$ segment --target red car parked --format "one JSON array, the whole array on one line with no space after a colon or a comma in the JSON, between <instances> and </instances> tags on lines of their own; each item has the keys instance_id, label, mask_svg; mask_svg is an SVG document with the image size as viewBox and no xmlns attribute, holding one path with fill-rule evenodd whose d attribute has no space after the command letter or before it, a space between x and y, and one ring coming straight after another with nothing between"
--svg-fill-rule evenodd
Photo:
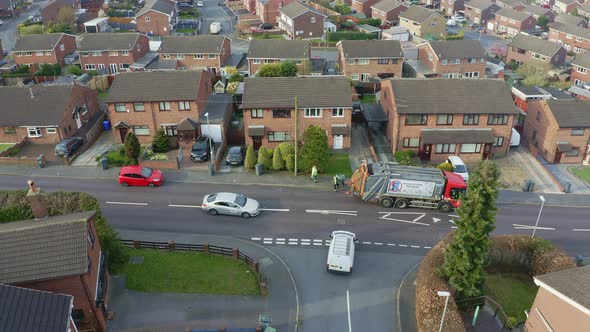
<instances>
[{"instance_id":1,"label":"red car parked","mask_svg":"<svg viewBox=\"0 0 590 332\"><path fill-rule=\"evenodd\" d=\"M147 186L151 187L160 186L163 181L163 175L161 171L152 169L148 167L138 166L126 166L121 168L119 175L119 182L123 187L132 186Z\"/></svg>"}]
</instances>

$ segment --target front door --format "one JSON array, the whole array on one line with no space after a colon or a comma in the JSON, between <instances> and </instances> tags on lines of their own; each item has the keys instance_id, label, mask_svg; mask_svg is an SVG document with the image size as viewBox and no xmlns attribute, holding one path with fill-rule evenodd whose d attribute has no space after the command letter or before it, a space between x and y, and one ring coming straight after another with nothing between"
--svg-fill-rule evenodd
<instances>
[{"instance_id":1,"label":"front door","mask_svg":"<svg viewBox=\"0 0 590 332\"><path fill-rule=\"evenodd\" d=\"M262 136L253 136L252 138L253 146L254 150L258 150L262 145Z\"/></svg>"},{"instance_id":2,"label":"front door","mask_svg":"<svg viewBox=\"0 0 590 332\"><path fill-rule=\"evenodd\" d=\"M343 135L333 135L333 149L342 149L343 147Z\"/></svg>"},{"instance_id":3,"label":"front door","mask_svg":"<svg viewBox=\"0 0 590 332\"><path fill-rule=\"evenodd\" d=\"M125 142L125 138L128 130L129 129L125 127L121 127L119 128L121 140L122 144L123 143Z\"/></svg>"},{"instance_id":4,"label":"front door","mask_svg":"<svg viewBox=\"0 0 590 332\"><path fill-rule=\"evenodd\" d=\"M431 149L432 145L430 144L425 144L424 146L423 144L422 155L422 160L429 161L430 161L431 157Z\"/></svg>"},{"instance_id":5,"label":"front door","mask_svg":"<svg viewBox=\"0 0 590 332\"><path fill-rule=\"evenodd\" d=\"M489 159L491 158L492 143L488 143L484 145L484 152L482 158L482 160Z\"/></svg>"},{"instance_id":6,"label":"front door","mask_svg":"<svg viewBox=\"0 0 590 332\"><path fill-rule=\"evenodd\" d=\"M558 151L557 151L555 155L555 157L553 163L556 164L560 163L561 158L562 156L562 152Z\"/></svg>"},{"instance_id":7,"label":"front door","mask_svg":"<svg viewBox=\"0 0 590 332\"><path fill-rule=\"evenodd\" d=\"M76 122L77 127L78 129L82 127L82 122L80 118L80 115L78 111L77 111L75 112L74 113L74 118Z\"/></svg>"},{"instance_id":8,"label":"front door","mask_svg":"<svg viewBox=\"0 0 590 332\"><path fill-rule=\"evenodd\" d=\"M110 67L110 72L111 74L115 74L119 71L118 70L117 64L110 64L109 69Z\"/></svg>"}]
</instances>

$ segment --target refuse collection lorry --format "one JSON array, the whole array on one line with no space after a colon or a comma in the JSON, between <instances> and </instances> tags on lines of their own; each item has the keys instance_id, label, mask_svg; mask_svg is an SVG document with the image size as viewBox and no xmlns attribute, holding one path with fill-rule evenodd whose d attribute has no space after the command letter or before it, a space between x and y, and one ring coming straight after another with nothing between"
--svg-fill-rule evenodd
<instances>
[{"instance_id":1,"label":"refuse collection lorry","mask_svg":"<svg viewBox=\"0 0 590 332\"><path fill-rule=\"evenodd\" d=\"M461 176L447 171L442 171L437 168L429 168L410 166L402 166L395 163L381 163L363 164L353 173L351 180L351 190L353 195L361 197L364 201L375 202L384 207L392 207L401 208L416 207L438 209L443 212L448 212L460 206L459 196L465 192L467 187Z\"/></svg>"}]
</instances>

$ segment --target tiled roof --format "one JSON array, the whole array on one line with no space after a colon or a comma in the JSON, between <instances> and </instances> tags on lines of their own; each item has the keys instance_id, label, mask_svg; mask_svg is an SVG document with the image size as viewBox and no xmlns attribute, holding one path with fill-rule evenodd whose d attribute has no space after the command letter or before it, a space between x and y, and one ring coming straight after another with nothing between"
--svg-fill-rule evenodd
<instances>
[{"instance_id":1,"label":"tiled roof","mask_svg":"<svg viewBox=\"0 0 590 332\"><path fill-rule=\"evenodd\" d=\"M49 51L54 49L58 42L64 34L62 33L53 33L49 34L39 34L21 35L17 40L13 51Z\"/></svg>"},{"instance_id":2,"label":"tiled roof","mask_svg":"<svg viewBox=\"0 0 590 332\"><path fill-rule=\"evenodd\" d=\"M403 52L401 46L400 41L396 40L342 40L339 44L341 45L343 52L345 58L386 58L403 57Z\"/></svg>"},{"instance_id":3,"label":"tiled roof","mask_svg":"<svg viewBox=\"0 0 590 332\"><path fill-rule=\"evenodd\" d=\"M430 128L421 129L422 144L433 144L444 143L451 144L474 143L493 143L495 139L492 128L461 129L453 128L438 129Z\"/></svg>"},{"instance_id":4,"label":"tiled roof","mask_svg":"<svg viewBox=\"0 0 590 332\"><path fill-rule=\"evenodd\" d=\"M564 13L561 13L555 16L555 22L559 22L561 23L573 25L577 25L582 24L582 27L586 27L583 25L587 25L587 24L586 20L581 17L576 16Z\"/></svg>"},{"instance_id":5,"label":"tiled roof","mask_svg":"<svg viewBox=\"0 0 590 332\"><path fill-rule=\"evenodd\" d=\"M574 25L561 23L559 22L555 22L550 25L550 29L554 29L564 33L573 35L577 37L588 39L590 39L590 29L589 29Z\"/></svg>"},{"instance_id":6,"label":"tiled roof","mask_svg":"<svg viewBox=\"0 0 590 332\"><path fill-rule=\"evenodd\" d=\"M538 6L532 5L527 5L525 9L521 10L524 12L535 16L541 16L546 14L552 10Z\"/></svg>"},{"instance_id":7,"label":"tiled roof","mask_svg":"<svg viewBox=\"0 0 590 332\"><path fill-rule=\"evenodd\" d=\"M246 78L244 83L243 104L243 108L249 109L254 108L294 108L295 96L298 97L298 108L315 107L352 107L352 96L349 78L343 76L333 77L266 77Z\"/></svg>"},{"instance_id":8,"label":"tiled roof","mask_svg":"<svg viewBox=\"0 0 590 332\"><path fill-rule=\"evenodd\" d=\"M501 16L521 22L527 19L531 15L524 12L515 10L516 9L508 8L502 8L495 13L496 17Z\"/></svg>"},{"instance_id":9,"label":"tiled roof","mask_svg":"<svg viewBox=\"0 0 590 332\"><path fill-rule=\"evenodd\" d=\"M166 36L162 37L162 41L158 51L159 53L200 54L217 54L221 52L224 40L227 38L221 35L198 35L194 36Z\"/></svg>"},{"instance_id":10,"label":"tiled roof","mask_svg":"<svg viewBox=\"0 0 590 332\"><path fill-rule=\"evenodd\" d=\"M0 283L20 283L85 274L88 272L87 221L95 214L91 211L52 217L40 221L28 220L0 224Z\"/></svg>"},{"instance_id":11,"label":"tiled roof","mask_svg":"<svg viewBox=\"0 0 590 332\"><path fill-rule=\"evenodd\" d=\"M69 320L72 304L73 306L73 296L5 285L0 285L0 326L0 331L25 331L32 332L67 331L69 326Z\"/></svg>"},{"instance_id":12,"label":"tiled roof","mask_svg":"<svg viewBox=\"0 0 590 332\"><path fill-rule=\"evenodd\" d=\"M301 40L281 40L277 39L261 40L256 39L251 41L247 57L251 59L253 58L268 59L309 59L310 45L309 41Z\"/></svg>"},{"instance_id":13,"label":"tiled roof","mask_svg":"<svg viewBox=\"0 0 590 332\"><path fill-rule=\"evenodd\" d=\"M206 123L207 119L208 118L203 115L208 112L208 116L210 123L223 124L224 119L226 119L227 115L232 112L233 102L233 95L224 93L219 93L209 96L205 109L200 115L200 119L199 119L201 123Z\"/></svg>"},{"instance_id":14,"label":"tiled roof","mask_svg":"<svg viewBox=\"0 0 590 332\"><path fill-rule=\"evenodd\" d=\"M399 7L399 6L403 6L407 7L407 5L395 0L383 0L378 2L374 5L370 7L372 8L383 12L388 12Z\"/></svg>"},{"instance_id":15,"label":"tiled roof","mask_svg":"<svg viewBox=\"0 0 590 332\"><path fill-rule=\"evenodd\" d=\"M553 115L557 121L559 126L563 128L578 127L590 127L590 100L579 100L546 100L547 104Z\"/></svg>"},{"instance_id":16,"label":"tiled roof","mask_svg":"<svg viewBox=\"0 0 590 332\"><path fill-rule=\"evenodd\" d=\"M576 56L572 63L575 65L588 69L590 69L590 53L586 52L582 53L577 55Z\"/></svg>"},{"instance_id":17,"label":"tiled roof","mask_svg":"<svg viewBox=\"0 0 590 332\"><path fill-rule=\"evenodd\" d=\"M396 100L397 107L396 112L404 114L421 114L426 112L433 114L513 114L517 112L509 89L504 81L500 79L411 79L407 78L399 79L390 79Z\"/></svg>"},{"instance_id":18,"label":"tiled roof","mask_svg":"<svg viewBox=\"0 0 590 332\"><path fill-rule=\"evenodd\" d=\"M137 12L136 17L138 17L144 14L150 10L153 10L169 15L175 11L176 7L175 3L167 0L154 0L150 1L147 1L143 7Z\"/></svg>"},{"instance_id":19,"label":"tiled roof","mask_svg":"<svg viewBox=\"0 0 590 332\"><path fill-rule=\"evenodd\" d=\"M310 11L314 13L325 17L325 16L314 9L307 6L303 4L298 1L293 1L287 5L282 8L279 9L280 12L284 14L288 17L292 19L293 19L305 13Z\"/></svg>"},{"instance_id":20,"label":"tiled roof","mask_svg":"<svg viewBox=\"0 0 590 332\"><path fill-rule=\"evenodd\" d=\"M441 59L466 58L481 58L485 56L485 49L481 45L481 43L477 40L451 40L447 41L434 41L428 42L437 56Z\"/></svg>"},{"instance_id":21,"label":"tiled roof","mask_svg":"<svg viewBox=\"0 0 590 332\"><path fill-rule=\"evenodd\" d=\"M30 86L14 86L0 87L0 100L2 104L0 108L0 123L4 126L56 126L61 124L64 114L68 111L67 106L69 97L72 93L74 84L58 84L44 85L38 84Z\"/></svg>"},{"instance_id":22,"label":"tiled roof","mask_svg":"<svg viewBox=\"0 0 590 332\"><path fill-rule=\"evenodd\" d=\"M582 4L582 5L578 7L578 12L589 13L590 13L590 4Z\"/></svg>"},{"instance_id":23,"label":"tiled roof","mask_svg":"<svg viewBox=\"0 0 590 332\"><path fill-rule=\"evenodd\" d=\"M410 6L410 7L401 13L399 15L400 18L404 18L418 23L422 23L423 22L432 15L437 14L435 11L427 9L421 6Z\"/></svg>"},{"instance_id":24,"label":"tiled roof","mask_svg":"<svg viewBox=\"0 0 590 332\"><path fill-rule=\"evenodd\" d=\"M520 33L520 34L515 35L509 45L517 47L526 50L551 57L561 48L563 48L559 44L538 38L534 36Z\"/></svg>"},{"instance_id":25,"label":"tiled roof","mask_svg":"<svg viewBox=\"0 0 590 332\"><path fill-rule=\"evenodd\" d=\"M202 75L202 71L155 71L151 72L131 72L118 74L112 84L105 102L110 103L120 102L163 101L197 100L199 87ZM199 96L203 98L209 96Z\"/></svg>"},{"instance_id":26,"label":"tiled roof","mask_svg":"<svg viewBox=\"0 0 590 332\"><path fill-rule=\"evenodd\" d=\"M81 35L79 38L78 47L78 51L96 51L119 50L131 50L141 35L138 33L87 33Z\"/></svg>"},{"instance_id":27,"label":"tiled roof","mask_svg":"<svg viewBox=\"0 0 590 332\"><path fill-rule=\"evenodd\" d=\"M488 0L472 0L466 3L465 2L465 7L469 7L482 10L488 8L492 5L494 4L494 3Z\"/></svg>"},{"instance_id":28,"label":"tiled roof","mask_svg":"<svg viewBox=\"0 0 590 332\"><path fill-rule=\"evenodd\" d=\"M576 268L545 274L533 278L550 287L554 290L565 296L590 311L590 266L585 266L583 267Z\"/></svg>"}]
</instances>

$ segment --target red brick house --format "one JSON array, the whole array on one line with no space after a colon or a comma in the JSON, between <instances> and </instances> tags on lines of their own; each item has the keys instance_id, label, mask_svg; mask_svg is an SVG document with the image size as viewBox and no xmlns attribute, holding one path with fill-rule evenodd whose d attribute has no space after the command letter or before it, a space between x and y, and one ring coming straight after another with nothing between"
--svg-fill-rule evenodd
<instances>
[{"instance_id":1,"label":"red brick house","mask_svg":"<svg viewBox=\"0 0 590 332\"><path fill-rule=\"evenodd\" d=\"M338 61L338 67L339 71L354 81L368 82L373 81L378 81L381 79L395 77L401 77L403 62L403 53L400 41L394 40L343 40L337 43Z\"/></svg>"},{"instance_id":2,"label":"red brick house","mask_svg":"<svg viewBox=\"0 0 590 332\"><path fill-rule=\"evenodd\" d=\"M442 11L443 15L450 16L451 16L456 13L460 10L464 10L465 8L465 0L441 0L440 7L441 12Z\"/></svg>"},{"instance_id":3,"label":"red brick house","mask_svg":"<svg viewBox=\"0 0 590 332\"><path fill-rule=\"evenodd\" d=\"M185 70L198 70L203 69L211 71L215 77L219 74L222 66L231 55L231 40L223 35L198 35L196 36L168 36L162 37L162 41L158 53L162 59L173 59L177 60L177 68Z\"/></svg>"},{"instance_id":4,"label":"red brick house","mask_svg":"<svg viewBox=\"0 0 590 332\"><path fill-rule=\"evenodd\" d=\"M574 9L575 8L579 7L582 3L577 0L555 0L555 2L553 6L553 10L557 13L559 14L566 13L571 13Z\"/></svg>"},{"instance_id":5,"label":"red brick house","mask_svg":"<svg viewBox=\"0 0 590 332\"><path fill-rule=\"evenodd\" d=\"M521 0L496 0L495 3L499 5L502 8L511 8L519 11L525 8L527 4L527 1Z\"/></svg>"},{"instance_id":6,"label":"red brick house","mask_svg":"<svg viewBox=\"0 0 590 332\"><path fill-rule=\"evenodd\" d=\"M372 11L370 17L380 19L383 25L393 26L399 24L399 14L407 9L409 5L404 4L403 2L399 2L395 0L382 0L371 6Z\"/></svg>"},{"instance_id":7,"label":"red brick house","mask_svg":"<svg viewBox=\"0 0 590 332\"><path fill-rule=\"evenodd\" d=\"M137 31L148 35L163 36L171 35L172 31L178 20L177 13L176 2L167 0L148 0L142 8L137 13L135 17Z\"/></svg>"},{"instance_id":8,"label":"red brick house","mask_svg":"<svg viewBox=\"0 0 590 332\"><path fill-rule=\"evenodd\" d=\"M394 153L399 150L415 150L422 160L440 162L446 160L449 155L459 155L465 162L475 162L496 155L504 155L508 152L514 119L518 113L515 107L507 86L503 80L492 79L478 80L454 79L388 79L382 82L381 98L380 102L388 118L386 136L392 147Z\"/></svg>"},{"instance_id":9,"label":"red brick house","mask_svg":"<svg viewBox=\"0 0 590 332\"><path fill-rule=\"evenodd\" d=\"M507 62L511 62L513 61L522 64L532 61L539 61L548 65L559 66L565 62L567 53L566 49L562 46L556 43L529 35L521 33L513 37L512 41L509 43L508 47Z\"/></svg>"},{"instance_id":10,"label":"red brick house","mask_svg":"<svg viewBox=\"0 0 590 332\"><path fill-rule=\"evenodd\" d=\"M567 50L579 54L590 50L590 29L585 28L573 25L569 25L557 22L550 24L548 40L552 42L559 43Z\"/></svg>"},{"instance_id":11,"label":"red brick house","mask_svg":"<svg viewBox=\"0 0 590 332\"><path fill-rule=\"evenodd\" d=\"M516 106L521 113L515 122L515 128L521 133L524 125L525 118L529 103L536 100L546 100L551 99L570 100L577 99L561 90L551 87L535 87L520 86L516 87L512 87L511 92Z\"/></svg>"},{"instance_id":12,"label":"red brick house","mask_svg":"<svg viewBox=\"0 0 590 332\"><path fill-rule=\"evenodd\" d=\"M326 16L315 10L297 1L294 1L279 9L279 14L278 25L280 29L286 32L290 39L322 38L324 31L324 24Z\"/></svg>"},{"instance_id":13,"label":"red brick house","mask_svg":"<svg viewBox=\"0 0 590 332\"><path fill-rule=\"evenodd\" d=\"M572 68L570 80L573 84L578 86L582 86L586 83L590 82L590 53L581 53L575 57L572 63Z\"/></svg>"},{"instance_id":14,"label":"red brick house","mask_svg":"<svg viewBox=\"0 0 590 332\"><path fill-rule=\"evenodd\" d=\"M523 138L528 144L529 149L537 151L544 159L551 163L571 163L580 164L585 158L590 136L590 100L539 100L530 102L525 119Z\"/></svg>"},{"instance_id":15,"label":"red brick house","mask_svg":"<svg viewBox=\"0 0 590 332\"><path fill-rule=\"evenodd\" d=\"M586 3L578 7L577 6L577 11L578 15L585 17L590 17L590 4Z\"/></svg>"},{"instance_id":16,"label":"red brick house","mask_svg":"<svg viewBox=\"0 0 590 332\"><path fill-rule=\"evenodd\" d=\"M56 143L67 137L80 136L91 126L100 114L97 91L77 84L52 84L40 85L29 86L14 86L0 87L0 97L4 111L0 111L0 142L19 142L26 138L29 142L38 143Z\"/></svg>"},{"instance_id":17,"label":"red brick house","mask_svg":"<svg viewBox=\"0 0 590 332\"><path fill-rule=\"evenodd\" d=\"M541 7L539 6L529 5L521 11L523 12L532 15L538 22L539 16L543 16L547 17L550 23L554 21L556 16L556 14L550 9Z\"/></svg>"},{"instance_id":18,"label":"red brick house","mask_svg":"<svg viewBox=\"0 0 590 332\"><path fill-rule=\"evenodd\" d=\"M309 41L299 40L283 40L277 39L259 40L255 39L250 42L249 50L247 54L248 68L249 75L255 75L262 65L267 64L279 63L286 61L294 61L298 68L298 72L303 71L305 66L311 59L311 45Z\"/></svg>"},{"instance_id":19,"label":"red brick house","mask_svg":"<svg viewBox=\"0 0 590 332\"><path fill-rule=\"evenodd\" d=\"M280 9L297 0L255 0L255 13L263 23L269 23L274 25L278 23L279 11Z\"/></svg>"},{"instance_id":20,"label":"red brick house","mask_svg":"<svg viewBox=\"0 0 590 332\"><path fill-rule=\"evenodd\" d=\"M468 21L476 23L485 26L488 20L492 19L497 11L501 9L501 7L494 3L488 0L472 0L465 3L465 17Z\"/></svg>"},{"instance_id":21,"label":"red brick house","mask_svg":"<svg viewBox=\"0 0 590 332\"><path fill-rule=\"evenodd\" d=\"M366 17L371 17L371 13L372 13L371 7L376 4L380 0L352 0L352 6L351 6L354 11L355 9L357 13L361 13L365 14Z\"/></svg>"},{"instance_id":22,"label":"red brick house","mask_svg":"<svg viewBox=\"0 0 590 332\"><path fill-rule=\"evenodd\" d=\"M418 56L419 61L429 67L429 77L433 78L437 77L448 78L485 78L485 70L486 66L485 51L478 40L451 40L447 41L433 41L419 44L417 48Z\"/></svg>"},{"instance_id":23,"label":"red brick house","mask_svg":"<svg viewBox=\"0 0 590 332\"><path fill-rule=\"evenodd\" d=\"M106 331L106 324L108 305L108 273L106 256L102 251L94 222L95 212L83 212L59 216L55 216L42 220L29 220L0 224L0 261L3 268L0 274L0 283L42 291L66 294L73 296L72 319L79 330L93 329L95 331Z\"/></svg>"},{"instance_id":24,"label":"red brick house","mask_svg":"<svg viewBox=\"0 0 590 332\"><path fill-rule=\"evenodd\" d=\"M502 8L495 13L495 17L493 21L493 27L492 32L502 35L506 34L507 36L511 37L521 32L534 29L537 23L536 19L530 14L510 8ZM488 24L488 29L490 28L490 24Z\"/></svg>"},{"instance_id":25,"label":"red brick house","mask_svg":"<svg viewBox=\"0 0 590 332\"><path fill-rule=\"evenodd\" d=\"M346 149L350 147L352 104L352 97L350 83L346 77L338 76L324 76L320 77L267 77L245 78L242 105L244 112L244 123L246 144L258 149L262 146L269 147L275 147L282 142L300 140L306 128L312 125L319 126L326 130L329 146L333 149ZM297 97L297 114L295 114L295 97Z\"/></svg>"},{"instance_id":26,"label":"red brick house","mask_svg":"<svg viewBox=\"0 0 590 332\"><path fill-rule=\"evenodd\" d=\"M90 34L84 34L79 37L78 53L82 70L87 71L94 70L101 74L115 74L122 72L129 71L129 66L134 63L149 51L149 38L143 34L137 33L92 33Z\"/></svg>"},{"instance_id":27,"label":"red brick house","mask_svg":"<svg viewBox=\"0 0 590 332\"><path fill-rule=\"evenodd\" d=\"M135 134L141 143L150 143L158 130L163 129L169 137L175 137L179 140L193 140L198 137L197 127L193 128L192 133L181 133L176 130L182 121L186 119L196 124L212 92L211 74L206 71L155 71L153 72L139 72L123 73L115 78L105 101L107 105L109 117L114 127L113 133L115 141L119 143L123 142L127 132L131 131Z\"/></svg>"},{"instance_id":28,"label":"red brick house","mask_svg":"<svg viewBox=\"0 0 590 332\"><path fill-rule=\"evenodd\" d=\"M76 36L63 33L54 33L56 34L24 35L20 36L17 40L14 48L12 52L12 56L17 65L29 65L34 72L39 69L40 65L45 64L58 64L63 67L65 63L64 59L66 55L70 54L76 51Z\"/></svg>"},{"instance_id":29,"label":"red brick house","mask_svg":"<svg viewBox=\"0 0 590 332\"><path fill-rule=\"evenodd\" d=\"M584 28L587 28L588 24L588 23L585 18L568 14L563 13L556 16L555 15L554 21L568 25L577 26Z\"/></svg>"},{"instance_id":30,"label":"red brick house","mask_svg":"<svg viewBox=\"0 0 590 332\"><path fill-rule=\"evenodd\" d=\"M0 284L0 296L3 300L0 303L0 331L38 331L43 327L45 331L68 332L78 330L72 318L73 296L69 295L29 289Z\"/></svg>"}]
</instances>

